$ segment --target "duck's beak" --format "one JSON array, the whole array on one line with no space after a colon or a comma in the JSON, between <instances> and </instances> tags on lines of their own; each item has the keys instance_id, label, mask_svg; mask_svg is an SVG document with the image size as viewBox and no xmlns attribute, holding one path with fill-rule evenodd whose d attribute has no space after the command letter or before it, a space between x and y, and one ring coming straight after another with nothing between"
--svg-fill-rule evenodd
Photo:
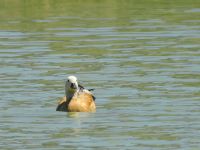
<instances>
[{"instance_id":1,"label":"duck's beak","mask_svg":"<svg viewBox=\"0 0 200 150\"><path fill-rule=\"evenodd\" d=\"M70 88L75 89L76 89L76 87L75 83L71 83Z\"/></svg>"},{"instance_id":2,"label":"duck's beak","mask_svg":"<svg viewBox=\"0 0 200 150\"><path fill-rule=\"evenodd\" d=\"M78 84L74 83L71 83L70 88L74 89L78 89Z\"/></svg>"}]
</instances>

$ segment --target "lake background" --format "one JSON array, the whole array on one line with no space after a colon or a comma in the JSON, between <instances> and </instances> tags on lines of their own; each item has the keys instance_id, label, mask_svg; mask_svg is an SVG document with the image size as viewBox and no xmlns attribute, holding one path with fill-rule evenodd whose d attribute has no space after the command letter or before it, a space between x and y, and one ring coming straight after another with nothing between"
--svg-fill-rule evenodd
<instances>
[{"instance_id":1,"label":"lake background","mask_svg":"<svg viewBox=\"0 0 200 150\"><path fill-rule=\"evenodd\" d=\"M9 150L46 149L50 150L79 149L121 149L148 150L169 150L173 149L200 150L200 4L199 0L176 0L172 1L152 0L101 0L68 1L62 0L31 0L27 1L19 0L0 0L0 107L0 149ZM63 112L56 112L57 100L64 95L64 83L68 75L76 75L80 83L87 88L95 88L94 94L96 97L97 113L79 113L71 114Z\"/></svg>"}]
</instances>

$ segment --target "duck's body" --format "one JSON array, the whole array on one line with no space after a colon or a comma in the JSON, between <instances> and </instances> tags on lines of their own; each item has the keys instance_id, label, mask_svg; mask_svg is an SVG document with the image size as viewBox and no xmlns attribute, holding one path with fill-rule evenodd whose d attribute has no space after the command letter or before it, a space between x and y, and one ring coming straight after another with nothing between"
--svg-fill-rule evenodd
<instances>
[{"instance_id":1,"label":"duck's body","mask_svg":"<svg viewBox=\"0 0 200 150\"><path fill-rule=\"evenodd\" d=\"M84 92L80 92L78 93L72 97L73 98L68 100L66 96L62 97L59 102L56 110L58 111L75 112L95 112L96 110L96 106L92 95L88 93Z\"/></svg>"},{"instance_id":2,"label":"duck's body","mask_svg":"<svg viewBox=\"0 0 200 150\"><path fill-rule=\"evenodd\" d=\"M92 93L88 90L84 89L84 87L79 85L77 84L79 83L73 83L72 81L68 80L65 87L66 91L66 96L62 97L59 102L56 110L58 111L75 112L94 112L96 111L95 98ZM68 86L68 82L69 84L71 86ZM69 79L71 76L68 78ZM74 84L73 86L71 85Z\"/></svg>"}]
</instances>

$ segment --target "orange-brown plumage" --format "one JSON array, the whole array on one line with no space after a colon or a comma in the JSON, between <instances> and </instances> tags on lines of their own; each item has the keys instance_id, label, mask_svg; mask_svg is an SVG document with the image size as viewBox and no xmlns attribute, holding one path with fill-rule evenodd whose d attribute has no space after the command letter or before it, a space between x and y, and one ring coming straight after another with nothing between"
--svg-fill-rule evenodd
<instances>
[{"instance_id":1,"label":"orange-brown plumage","mask_svg":"<svg viewBox=\"0 0 200 150\"><path fill-rule=\"evenodd\" d=\"M94 112L96 111L96 107L94 97L91 92L87 90L82 87L80 88L79 86L77 89L73 90L71 89L66 85L66 96L62 97L58 103L57 109L55 110L59 111L74 112ZM70 83L71 85L71 80ZM69 82L69 80L67 81Z\"/></svg>"}]
</instances>

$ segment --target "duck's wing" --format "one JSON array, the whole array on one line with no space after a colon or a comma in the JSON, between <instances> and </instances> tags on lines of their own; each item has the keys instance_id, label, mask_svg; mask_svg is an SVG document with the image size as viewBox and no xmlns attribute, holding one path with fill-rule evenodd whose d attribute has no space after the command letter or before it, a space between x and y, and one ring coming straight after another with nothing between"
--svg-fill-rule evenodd
<instances>
[{"instance_id":1,"label":"duck's wing","mask_svg":"<svg viewBox=\"0 0 200 150\"><path fill-rule=\"evenodd\" d=\"M88 89L88 90L83 87L82 85L78 84L78 86L80 90L89 94L91 94L92 97L95 102L95 98L96 100L95 96L89 91L94 91L96 89Z\"/></svg>"},{"instance_id":2,"label":"duck's wing","mask_svg":"<svg viewBox=\"0 0 200 150\"><path fill-rule=\"evenodd\" d=\"M59 98L57 109L56 107L56 111L65 111L66 112L67 111L67 107L68 103L65 95L64 98L63 96L60 100Z\"/></svg>"},{"instance_id":3,"label":"duck's wing","mask_svg":"<svg viewBox=\"0 0 200 150\"><path fill-rule=\"evenodd\" d=\"M78 86L80 90L84 90L85 89L82 85L78 84ZM96 89L92 88L90 89L87 90L89 91L94 91Z\"/></svg>"},{"instance_id":4,"label":"duck's wing","mask_svg":"<svg viewBox=\"0 0 200 150\"><path fill-rule=\"evenodd\" d=\"M68 106L68 111L73 112L94 112L96 111L96 107L95 102L91 93L87 92L84 90L85 91L80 91L77 96L76 94L71 100Z\"/></svg>"},{"instance_id":5,"label":"duck's wing","mask_svg":"<svg viewBox=\"0 0 200 150\"><path fill-rule=\"evenodd\" d=\"M94 93L89 92L92 90L87 90L85 89L82 91L92 97L93 101L95 101L96 97L92 94Z\"/></svg>"},{"instance_id":6,"label":"duck's wing","mask_svg":"<svg viewBox=\"0 0 200 150\"><path fill-rule=\"evenodd\" d=\"M78 84L79 89L81 90L85 89L82 85Z\"/></svg>"}]
</instances>

